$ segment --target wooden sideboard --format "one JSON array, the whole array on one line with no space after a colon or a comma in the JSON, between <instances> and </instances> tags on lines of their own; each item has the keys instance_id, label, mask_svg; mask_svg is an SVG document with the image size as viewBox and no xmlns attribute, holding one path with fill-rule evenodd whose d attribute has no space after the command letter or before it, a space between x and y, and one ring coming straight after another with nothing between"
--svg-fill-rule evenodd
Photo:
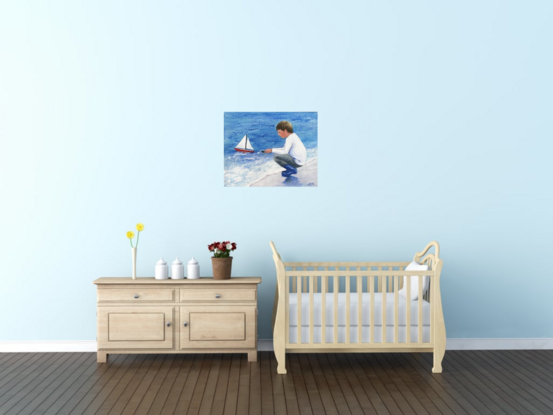
<instances>
[{"instance_id":1,"label":"wooden sideboard","mask_svg":"<svg viewBox=\"0 0 553 415\"><path fill-rule=\"evenodd\" d=\"M234 277L228 280L215 280L211 278L202 278L194 280L156 280L152 278L113 278L99 278L92 283L97 284L97 362L106 363L108 354L165 353L247 353L249 362L257 361L257 285L262 282L260 277Z\"/></svg>"}]
</instances>

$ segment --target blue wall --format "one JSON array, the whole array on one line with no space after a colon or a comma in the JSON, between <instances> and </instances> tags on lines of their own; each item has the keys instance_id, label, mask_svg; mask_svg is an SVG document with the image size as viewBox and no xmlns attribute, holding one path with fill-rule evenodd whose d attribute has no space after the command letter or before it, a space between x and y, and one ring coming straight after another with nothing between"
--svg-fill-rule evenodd
<instances>
[{"instance_id":1,"label":"blue wall","mask_svg":"<svg viewBox=\"0 0 553 415\"><path fill-rule=\"evenodd\" d=\"M276 276L268 242L273 239L285 260L408 260L434 238L442 244L444 263L442 290L448 338L553 337L551 310L553 243L551 141L553 4L548 1L386 2L247 1L3 2L0 6L0 340L94 340L96 327L94 278L130 275L130 249L124 233L140 221L147 226L140 240L138 269L141 276L153 275L154 262L162 255L166 260L198 258L204 275L212 275L206 244L222 238L239 242L232 274L264 277L260 290L259 337L271 339L270 316ZM319 111L319 188L227 188L223 186L223 113L227 111ZM237 212L248 212L248 222L237 221Z\"/></svg>"}]
</instances>

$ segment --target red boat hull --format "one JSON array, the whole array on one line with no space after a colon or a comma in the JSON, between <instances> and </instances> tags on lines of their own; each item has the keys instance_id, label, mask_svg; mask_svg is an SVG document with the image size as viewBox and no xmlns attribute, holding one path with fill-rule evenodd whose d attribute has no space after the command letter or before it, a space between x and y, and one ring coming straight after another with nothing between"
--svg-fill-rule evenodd
<instances>
[{"instance_id":1,"label":"red boat hull","mask_svg":"<svg viewBox=\"0 0 553 415\"><path fill-rule=\"evenodd\" d=\"M235 148L235 150L239 152L250 153L254 153L254 151L252 150L247 150Z\"/></svg>"}]
</instances>

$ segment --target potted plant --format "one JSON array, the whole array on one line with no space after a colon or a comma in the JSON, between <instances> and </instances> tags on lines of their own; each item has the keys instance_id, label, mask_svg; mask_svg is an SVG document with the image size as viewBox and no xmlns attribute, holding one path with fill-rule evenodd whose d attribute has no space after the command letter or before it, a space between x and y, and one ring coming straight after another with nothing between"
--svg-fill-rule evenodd
<instances>
[{"instance_id":1,"label":"potted plant","mask_svg":"<svg viewBox=\"0 0 553 415\"><path fill-rule=\"evenodd\" d=\"M213 255L212 259L213 277L215 279L221 280L226 279L230 279L231 275L232 261L233 257L229 255L232 251L236 250L236 242L225 241L227 242L215 242L207 246L209 250Z\"/></svg>"}]
</instances>

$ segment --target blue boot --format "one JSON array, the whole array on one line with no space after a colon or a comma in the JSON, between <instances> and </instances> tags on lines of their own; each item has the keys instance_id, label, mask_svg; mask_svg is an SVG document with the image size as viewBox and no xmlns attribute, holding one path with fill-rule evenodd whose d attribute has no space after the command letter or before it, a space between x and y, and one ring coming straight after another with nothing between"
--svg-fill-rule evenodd
<instances>
[{"instance_id":1,"label":"blue boot","mask_svg":"<svg viewBox=\"0 0 553 415\"><path fill-rule=\"evenodd\" d=\"M296 174L298 170L290 165L285 165L284 167L286 170L282 172L282 176L287 177L288 177L293 174Z\"/></svg>"}]
</instances>

